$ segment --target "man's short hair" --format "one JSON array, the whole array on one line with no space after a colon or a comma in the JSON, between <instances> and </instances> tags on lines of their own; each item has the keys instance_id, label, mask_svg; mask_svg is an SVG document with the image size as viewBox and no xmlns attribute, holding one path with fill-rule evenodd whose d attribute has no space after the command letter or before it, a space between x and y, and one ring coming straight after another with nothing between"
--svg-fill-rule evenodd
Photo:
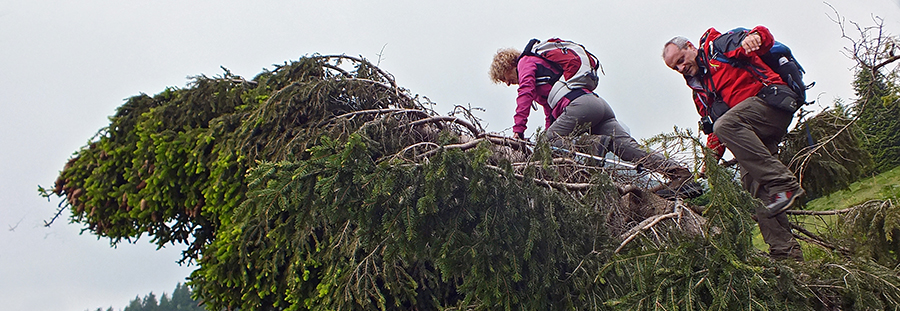
<instances>
[{"instance_id":1,"label":"man's short hair","mask_svg":"<svg viewBox=\"0 0 900 311\"><path fill-rule=\"evenodd\" d=\"M674 45L680 49L686 49L690 41L688 38L681 36L677 36L667 41L664 46L663 53L663 58L665 55L665 49L669 44Z\"/></svg>"}]
</instances>

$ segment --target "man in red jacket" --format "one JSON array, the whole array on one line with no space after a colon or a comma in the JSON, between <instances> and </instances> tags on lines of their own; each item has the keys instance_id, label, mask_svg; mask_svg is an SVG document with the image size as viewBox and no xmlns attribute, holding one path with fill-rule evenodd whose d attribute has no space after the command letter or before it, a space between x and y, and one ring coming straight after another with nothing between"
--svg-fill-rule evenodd
<instances>
[{"instance_id":1,"label":"man in red jacket","mask_svg":"<svg viewBox=\"0 0 900 311\"><path fill-rule=\"evenodd\" d=\"M758 96L765 87L776 84L785 84L777 73L770 69L761 58L774 44L774 38L766 27L758 26L750 30L736 30L723 34L711 27L700 39L698 49L685 37L675 37L664 45L663 58L667 66L683 75L688 85L693 91L694 102L708 133L707 146L715 150L720 159L727 146L740 165L743 188L767 204L757 209L757 220L764 239L770 247L770 255L775 258L791 258L802 260L802 253L798 244L791 234L790 224L783 212L791 207L804 192L790 170L776 158L777 148L793 118L793 112L774 107Z\"/></svg>"}]
</instances>

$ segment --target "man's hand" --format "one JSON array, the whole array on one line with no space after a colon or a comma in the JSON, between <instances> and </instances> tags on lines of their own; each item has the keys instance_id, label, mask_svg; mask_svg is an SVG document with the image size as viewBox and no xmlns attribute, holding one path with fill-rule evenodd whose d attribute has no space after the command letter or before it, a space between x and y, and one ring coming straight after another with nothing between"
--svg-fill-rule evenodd
<instances>
[{"instance_id":1,"label":"man's hand","mask_svg":"<svg viewBox=\"0 0 900 311\"><path fill-rule=\"evenodd\" d=\"M750 53L755 51L759 49L762 43L761 37L757 32L752 32L745 37L741 43L741 47L745 49L746 53Z\"/></svg>"},{"instance_id":2,"label":"man's hand","mask_svg":"<svg viewBox=\"0 0 900 311\"><path fill-rule=\"evenodd\" d=\"M704 162L701 167L698 173L698 178L702 178L703 179L707 178L707 167L705 162ZM736 159L734 159L722 161L721 157L719 160L721 163L720 165L724 167L730 167L738 163Z\"/></svg>"},{"instance_id":3,"label":"man's hand","mask_svg":"<svg viewBox=\"0 0 900 311\"><path fill-rule=\"evenodd\" d=\"M707 178L706 171L707 173L707 168L705 163L703 163L697 175L698 178L705 179Z\"/></svg>"}]
</instances>

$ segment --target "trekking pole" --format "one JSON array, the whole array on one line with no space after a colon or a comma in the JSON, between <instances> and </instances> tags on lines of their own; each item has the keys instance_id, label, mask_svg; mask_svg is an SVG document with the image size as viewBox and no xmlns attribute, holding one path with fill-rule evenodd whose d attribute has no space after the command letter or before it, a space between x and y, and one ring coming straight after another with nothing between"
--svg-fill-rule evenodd
<instances>
[{"instance_id":1,"label":"trekking pole","mask_svg":"<svg viewBox=\"0 0 900 311\"><path fill-rule=\"evenodd\" d=\"M552 146L550 146L551 150L564 153L572 154L579 157L592 159L594 160L601 161L601 163L609 163L623 167L635 170L639 174L644 172L643 164L633 164L622 161L616 160L585 153L570 150L563 148ZM536 146L536 144L532 142L524 140L520 140L515 138L503 137L502 136L498 138L509 139L518 143L521 143L532 148Z\"/></svg>"},{"instance_id":2,"label":"trekking pole","mask_svg":"<svg viewBox=\"0 0 900 311\"><path fill-rule=\"evenodd\" d=\"M637 165L613 159L610 159L589 154L580 152L572 151L563 148L552 146L550 146L551 150L566 153L573 154L580 157L593 159L599 161L602 163L609 163L635 170L639 174L644 171L643 165L637 163Z\"/></svg>"}]
</instances>

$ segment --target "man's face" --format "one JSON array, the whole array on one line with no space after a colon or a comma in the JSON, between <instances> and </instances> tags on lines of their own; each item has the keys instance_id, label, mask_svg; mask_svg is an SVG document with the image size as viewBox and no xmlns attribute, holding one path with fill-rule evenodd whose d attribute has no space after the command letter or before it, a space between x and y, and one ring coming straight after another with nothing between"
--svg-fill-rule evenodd
<instances>
[{"instance_id":1,"label":"man's face","mask_svg":"<svg viewBox=\"0 0 900 311\"><path fill-rule=\"evenodd\" d=\"M699 70L696 60L698 50L690 43L683 49L682 49L673 44L667 45L664 50L664 61L667 66L676 71L682 74L692 76L697 74Z\"/></svg>"}]
</instances>

